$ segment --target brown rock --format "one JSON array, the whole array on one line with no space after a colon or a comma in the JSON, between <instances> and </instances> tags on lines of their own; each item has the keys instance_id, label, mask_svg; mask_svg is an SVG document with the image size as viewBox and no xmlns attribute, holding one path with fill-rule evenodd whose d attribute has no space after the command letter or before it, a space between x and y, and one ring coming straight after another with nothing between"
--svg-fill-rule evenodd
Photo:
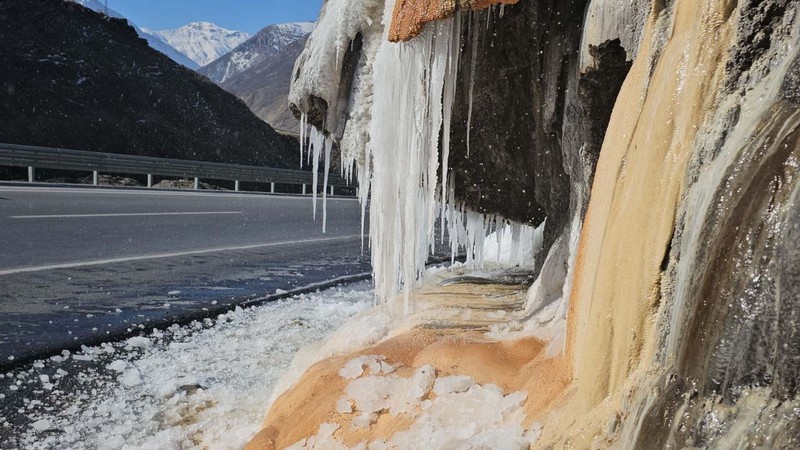
<instances>
[{"instance_id":1,"label":"brown rock","mask_svg":"<svg viewBox=\"0 0 800 450\"><path fill-rule=\"evenodd\" d=\"M520 0L399 0L395 5L389 32L389 40L394 42L401 41L406 41L418 35L425 23L450 17L458 10L469 10L476 11L498 4L515 4Z\"/></svg>"}]
</instances>

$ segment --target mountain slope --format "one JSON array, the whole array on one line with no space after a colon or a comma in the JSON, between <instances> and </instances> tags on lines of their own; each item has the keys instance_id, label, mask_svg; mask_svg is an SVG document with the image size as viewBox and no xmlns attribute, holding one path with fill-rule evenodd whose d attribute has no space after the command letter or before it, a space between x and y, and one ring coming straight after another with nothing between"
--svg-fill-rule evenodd
<instances>
[{"instance_id":1,"label":"mountain slope","mask_svg":"<svg viewBox=\"0 0 800 450\"><path fill-rule=\"evenodd\" d=\"M58 0L17 0L0 4L0 67L14 67L0 73L0 142L14 143L241 164L296 168L296 141L280 135L253 114L243 102L196 73L175 63L164 55L150 48L125 21L103 16L79 5Z\"/></svg>"},{"instance_id":2,"label":"mountain slope","mask_svg":"<svg viewBox=\"0 0 800 450\"><path fill-rule=\"evenodd\" d=\"M140 28L134 23L128 20L129 25L132 26L139 36L146 40L150 46L171 58L172 60L192 69L198 69L200 66L184 54L173 47L158 35ZM106 8L99 0L70 0L93 10L115 18L127 19L121 14L114 10Z\"/></svg>"},{"instance_id":3,"label":"mountain slope","mask_svg":"<svg viewBox=\"0 0 800 450\"><path fill-rule=\"evenodd\" d=\"M295 132L299 125L288 107L287 99L294 62L304 47L308 34L313 30L314 24L309 22L270 25L264 28L251 38L227 54L197 71L231 92L240 97L259 117L278 129Z\"/></svg>"},{"instance_id":4,"label":"mountain slope","mask_svg":"<svg viewBox=\"0 0 800 450\"><path fill-rule=\"evenodd\" d=\"M144 30L160 37L170 45L186 55L200 66L205 66L230 51L250 37L248 33L226 29L209 22L192 22L182 27L171 30L163 30L156 32L149 30Z\"/></svg>"}]
</instances>

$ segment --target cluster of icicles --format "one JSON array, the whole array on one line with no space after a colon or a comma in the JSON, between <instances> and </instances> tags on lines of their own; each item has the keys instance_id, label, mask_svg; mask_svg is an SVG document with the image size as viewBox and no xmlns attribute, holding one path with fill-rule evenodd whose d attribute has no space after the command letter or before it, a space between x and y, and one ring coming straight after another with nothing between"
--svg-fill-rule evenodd
<instances>
[{"instance_id":1,"label":"cluster of icicles","mask_svg":"<svg viewBox=\"0 0 800 450\"><path fill-rule=\"evenodd\" d=\"M455 93L460 44L460 17L428 24L422 34L409 42L394 43L384 39L374 58L374 91L368 143L363 159L355 157L358 153L348 149L342 162L342 176L351 182L355 169L362 209L362 236L364 231L367 200L371 202L369 213L371 259L377 300L388 301L404 287L405 313L410 312L409 291L425 271L426 263L436 244L436 218L440 219L439 242L448 241L452 260L465 249L467 263L482 266L484 262L484 246L487 235L494 231L499 261L503 238L511 240L512 255L506 255L505 262L512 264L530 263L530 256L537 251L536 242L540 245L542 229L509 222L498 216L489 216L468 210L454 201L452 174L439 180L439 173L448 174L451 113ZM314 217L316 210L319 161L324 153L323 232L326 227L326 200L332 138L308 124L306 116L301 116L301 158L312 163L313 177ZM439 148L442 149L442 166L439 168Z\"/></svg>"}]
</instances>

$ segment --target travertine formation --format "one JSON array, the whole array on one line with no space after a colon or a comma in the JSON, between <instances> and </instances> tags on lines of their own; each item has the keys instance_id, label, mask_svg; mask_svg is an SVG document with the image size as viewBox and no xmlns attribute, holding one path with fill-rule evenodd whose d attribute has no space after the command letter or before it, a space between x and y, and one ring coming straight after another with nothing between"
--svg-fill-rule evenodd
<instances>
[{"instance_id":1,"label":"travertine formation","mask_svg":"<svg viewBox=\"0 0 800 450\"><path fill-rule=\"evenodd\" d=\"M482 303L495 297L474 284L463 290L432 286L411 298L422 311L385 326L368 341L350 346L338 335L341 351L331 351L275 402L255 448L296 444L301 448L342 448L371 443L371 448L412 448L403 430L434 437L449 436L446 420L427 428L439 404L470 410L473 398L436 394L435 381L452 386L469 377L472 395L499 387L496 403L506 405L489 425L514 439L494 441L495 448L800 447L800 327L800 247L800 179L800 2L796 0L573 0L522 0L517 4L462 14L462 4L382 2L386 19L377 58L367 50L359 56L356 73L386 76L389 63L416 64L415 54L430 62L415 80L349 78L338 71L337 88L353 81L351 97L336 95L338 106L348 97L349 112L335 113L319 106L333 101L310 92L299 63L294 105L305 113L330 117L345 130L342 144L364 143L366 167L381 164L380 151L402 156L391 161L413 161L389 140L371 142L392 104L404 111L386 126L417 124L406 129L414 139L442 135L433 154L441 160L440 173L425 172L424 182L447 180L452 201L481 213L536 224L546 219L542 251L530 270L535 279L523 299L507 304L503 313ZM351 360L377 354L404 364L395 375L424 387L410 409L377 408L352 391L338 404L349 382L336 378ZM440 47L459 51L445 59L457 69L457 75L436 65ZM422 117L407 102L411 96L428 101ZM487 436L470 435L458 443L480 447ZM420 83L429 90L386 90L386 85L405 87ZM456 12L446 25L423 23ZM391 318L392 301L376 309ZM312 416L310 405L318 400L323 412ZM286 430L293 420L303 424L297 433ZM418 34L409 43L388 43ZM429 116L443 124L429 129ZM429 113L441 105L442 117ZM367 131L358 124L369 116ZM382 196L379 206L393 205Z\"/></svg>"}]
</instances>

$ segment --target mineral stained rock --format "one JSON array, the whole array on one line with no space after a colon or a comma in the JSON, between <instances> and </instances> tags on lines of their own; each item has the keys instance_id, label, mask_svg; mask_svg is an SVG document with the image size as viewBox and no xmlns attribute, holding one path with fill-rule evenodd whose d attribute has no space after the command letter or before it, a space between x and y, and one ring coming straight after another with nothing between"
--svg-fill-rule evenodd
<instances>
[{"instance_id":1,"label":"mineral stained rock","mask_svg":"<svg viewBox=\"0 0 800 450\"><path fill-rule=\"evenodd\" d=\"M546 343L547 350L528 362L541 370L519 374L528 384L512 386L535 397L538 386L548 386L548 404L525 410L526 443L536 448L795 447L800 446L800 362L798 246L800 181L800 93L800 0L597 0L564 2L540 0L462 14L458 5L391 3L393 38L414 34L416 20L403 22L396 9L418 19L454 12L454 17L422 26L419 36L392 49L403 64L420 62L408 53L422 52L434 62L444 34L432 33L446 20L455 24L451 44L458 47L453 103L443 127L440 158L449 153L449 166L440 179L451 176L454 197L472 210L535 224L546 219L544 244L526 300L507 316L502 332L495 328L484 336L511 342L532 335ZM345 438L350 445L385 436L380 416L363 418L368 427L362 434L312 427L318 437ZM431 79L426 115L453 73L422 70L409 84ZM405 333L422 333L422 323L401 323L383 334L386 343ZM311 382L307 378L286 394L296 405L306 401ZM384 98L372 99L381 111L362 105L374 117L390 111ZM451 325L469 319L443 312L439 319ZM475 375L457 362L447 361L461 372L446 375ZM402 151L384 142L371 152ZM411 362L416 370L424 363L446 371L432 360ZM319 422L341 419L334 415L315 419ZM364 51L365 67L376 62ZM443 304L456 296L451 293L439 299ZM389 101L408 101L402 94Z\"/></svg>"},{"instance_id":2,"label":"mineral stained rock","mask_svg":"<svg viewBox=\"0 0 800 450\"><path fill-rule=\"evenodd\" d=\"M478 11L496 5L515 4L520 0L398 0L395 4L389 32L389 41L406 41L418 35L425 24L432 21L439 20L452 16L456 11L465 10Z\"/></svg>"}]
</instances>

